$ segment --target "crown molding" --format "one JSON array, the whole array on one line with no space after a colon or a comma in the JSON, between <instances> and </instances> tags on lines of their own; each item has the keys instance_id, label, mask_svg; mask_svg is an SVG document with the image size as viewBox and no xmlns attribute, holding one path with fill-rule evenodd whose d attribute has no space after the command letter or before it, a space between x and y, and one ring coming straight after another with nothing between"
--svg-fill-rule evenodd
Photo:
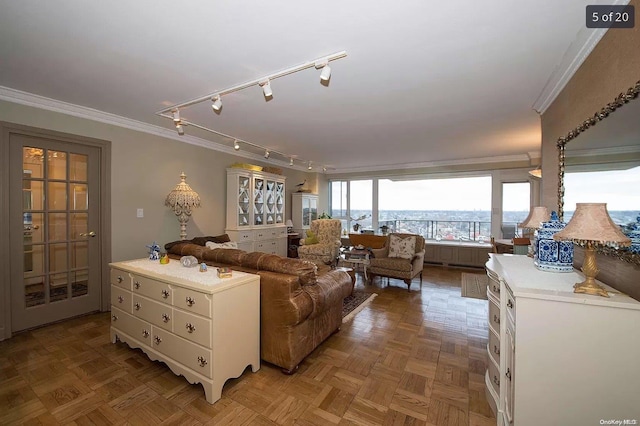
<instances>
[{"instance_id":1,"label":"crown molding","mask_svg":"<svg viewBox=\"0 0 640 426\"><path fill-rule=\"evenodd\" d=\"M109 113L41 96L11 88L0 86L0 99L5 101L41 109L124 128L149 134L229 154L240 157L301 171L309 171L302 165L290 166L288 162L266 159L261 155L245 151L236 151L230 146L190 135L178 135L174 129L170 129L146 123Z\"/></svg>"},{"instance_id":2,"label":"crown molding","mask_svg":"<svg viewBox=\"0 0 640 426\"><path fill-rule=\"evenodd\" d=\"M597 29L587 28L585 24L578 32L575 39L568 48L560 62L553 71L532 107L538 114L542 115L561 92L607 31L606 27ZM625 5L629 3L629 0L612 0L607 4L614 5Z\"/></svg>"},{"instance_id":3,"label":"crown molding","mask_svg":"<svg viewBox=\"0 0 640 426\"><path fill-rule=\"evenodd\" d=\"M426 168L472 165L506 163L521 163L523 162L528 164L530 160L528 154L518 154L516 155L472 158L463 160L448 160L427 162L415 163L406 163L376 166L356 167L345 169L333 170L329 170L325 173L331 176L331 174L364 173L368 173L380 171L407 170Z\"/></svg>"}]
</instances>

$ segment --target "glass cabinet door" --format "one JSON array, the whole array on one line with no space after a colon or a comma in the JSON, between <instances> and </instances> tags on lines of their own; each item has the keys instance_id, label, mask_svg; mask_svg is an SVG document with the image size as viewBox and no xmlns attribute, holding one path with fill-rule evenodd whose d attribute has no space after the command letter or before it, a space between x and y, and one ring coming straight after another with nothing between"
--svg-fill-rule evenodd
<instances>
[{"instance_id":1,"label":"glass cabinet door","mask_svg":"<svg viewBox=\"0 0 640 426\"><path fill-rule=\"evenodd\" d=\"M310 198L309 203L310 207L309 208L310 218L310 222L317 219L318 215L317 200L317 198L313 197L314 198Z\"/></svg>"},{"instance_id":2,"label":"glass cabinet door","mask_svg":"<svg viewBox=\"0 0 640 426\"><path fill-rule=\"evenodd\" d=\"M276 200L276 193L275 182L267 180L266 183L265 197L266 201L265 210L265 224L271 225L275 223L275 218L276 210L275 212Z\"/></svg>"},{"instance_id":3,"label":"glass cabinet door","mask_svg":"<svg viewBox=\"0 0 640 426\"><path fill-rule=\"evenodd\" d=\"M302 215L303 227L308 227L310 224L310 213L309 215L310 207L310 201L308 197L302 197Z\"/></svg>"},{"instance_id":4,"label":"glass cabinet door","mask_svg":"<svg viewBox=\"0 0 640 426\"><path fill-rule=\"evenodd\" d=\"M276 223L284 223L284 200L285 194L284 183L280 182L276 182L276 198L275 211L276 217L275 219Z\"/></svg>"},{"instance_id":5,"label":"glass cabinet door","mask_svg":"<svg viewBox=\"0 0 640 426\"><path fill-rule=\"evenodd\" d=\"M238 176L238 226L248 226L250 223L250 214L249 201L250 185L250 181L249 177L245 176Z\"/></svg>"},{"instance_id":6,"label":"glass cabinet door","mask_svg":"<svg viewBox=\"0 0 640 426\"><path fill-rule=\"evenodd\" d=\"M265 184L264 179L256 177L254 181L254 192L253 196L254 216L254 225L264 225L264 208L265 188Z\"/></svg>"}]
</instances>

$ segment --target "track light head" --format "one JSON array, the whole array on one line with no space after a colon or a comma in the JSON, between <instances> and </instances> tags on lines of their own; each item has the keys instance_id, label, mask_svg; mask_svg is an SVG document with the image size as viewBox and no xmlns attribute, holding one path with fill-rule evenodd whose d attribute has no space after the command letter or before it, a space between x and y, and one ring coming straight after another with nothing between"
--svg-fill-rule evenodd
<instances>
[{"instance_id":1,"label":"track light head","mask_svg":"<svg viewBox=\"0 0 640 426\"><path fill-rule=\"evenodd\" d=\"M320 75L320 80L323 81L328 82L331 76L331 69L329 65L328 64L323 67L323 68Z\"/></svg>"},{"instance_id":2,"label":"track light head","mask_svg":"<svg viewBox=\"0 0 640 426\"><path fill-rule=\"evenodd\" d=\"M322 167L324 168L322 169L325 174L327 172L327 168L326 167Z\"/></svg>"},{"instance_id":3,"label":"track light head","mask_svg":"<svg viewBox=\"0 0 640 426\"><path fill-rule=\"evenodd\" d=\"M212 108L214 112L218 112L220 111L222 107L222 103L221 98L219 95L216 95L216 96L212 98L213 103L212 104Z\"/></svg>"},{"instance_id":4,"label":"track light head","mask_svg":"<svg viewBox=\"0 0 640 426\"><path fill-rule=\"evenodd\" d=\"M308 170L312 170L312 164L310 160L308 163Z\"/></svg>"},{"instance_id":5,"label":"track light head","mask_svg":"<svg viewBox=\"0 0 640 426\"><path fill-rule=\"evenodd\" d=\"M173 113L173 119L174 123L179 123L181 121L180 116L179 110L175 110L171 112Z\"/></svg>"},{"instance_id":6,"label":"track light head","mask_svg":"<svg viewBox=\"0 0 640 426\"><path fill-rule=\"evenodd\" d=\"M267 159L269 158L270 154L270 152L266 149L265 148L264 158Z\"/></svg>"},{"instance_id":7,"label":"track light head","mask_svg":"<svg viewBox=\"0 0 640 426\"><path fill-rule=\"evenodd\" d=\"M266 98L271 98L273 95L273 93L270 86L270 80L266 79L268 80L262 81L258 84L262 87L264 96Z\"/></svg>"},{"instance_id":8,"label":"track light head","mask_svg":"<svg viewBox=\"0 0 640 426\"><path fill-rule=\"evenodd\" d=\"M290 159L289 165L292 166L294 165L294 160L292 156Z\"/></svg>"},{"instance_id":9,"label":"track light head","mask_svg":"<svg viewBox=\"0 0 640 426\"><path fill-rule=\"evenodd\" d=\"M237 152L240 148L240 146L238 141L236 140L234 140L234 148Z\"/></svg>"},{"instance_id":10,"label":"track light head","mask_svg":"<svg viewBox=\"0 0 640 426\"><path fill-rule=\"evenodd\" d=\"M176 122L176 129L178 133L180 136L184 135L184 129L182 124L180 123L182 122Z\"/></svg>"}]
</instances>

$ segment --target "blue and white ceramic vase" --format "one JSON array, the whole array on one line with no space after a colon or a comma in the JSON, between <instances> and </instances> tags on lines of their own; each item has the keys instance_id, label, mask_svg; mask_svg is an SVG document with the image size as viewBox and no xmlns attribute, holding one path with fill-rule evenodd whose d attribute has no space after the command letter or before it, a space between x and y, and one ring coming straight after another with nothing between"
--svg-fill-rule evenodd
<instances>
[{"instance_id":1,"label":"blue and white ceramic vase","mask_svg":"<svg viewBox=\"0 0 640 426\"><path fill-rule=\"evenodd\" d=\"M627 250L632 253L640 254L640 215L637 216L636 222L626 226L626 228L622 230L626 236L631 239L631 246Z\"/></svg>"},{"instance_id":2,"label":"blue and white ceramic vase","mask_svg":"<svg viewBox=\"0 0 640 426\"><path fill-rule=\"evenodd\" d=\"M555 241L552 236L566 227L566 223L560 221L556 212L552 211L550 220L542 223L542 226L537 231L534 242L535 245L534 264L539 270L554 272L573 272L573 241Z\"/></svg>"}]
</instances>

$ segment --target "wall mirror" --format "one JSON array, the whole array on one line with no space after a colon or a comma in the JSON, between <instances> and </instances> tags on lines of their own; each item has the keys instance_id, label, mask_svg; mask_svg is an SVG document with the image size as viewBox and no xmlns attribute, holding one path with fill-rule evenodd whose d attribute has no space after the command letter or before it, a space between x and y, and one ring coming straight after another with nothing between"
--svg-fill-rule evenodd
<instances>
[{"instance_id":1,"label":"wall mirror","mask_svg":"<svg viewBox=\"0 0 640 426\"><path fill-rule=\"evenodd\" d=\"M567 222L575 209L575 202L605 202L612 218L618 225L627 225L634 222L640 213L640 128L640 80L630 88L563 137L559 138L557 143L559 159L558 212L560 218ZM600 252L640 265L640 256L627 251L604 248Z\"/></svg>"}]
</instances>

